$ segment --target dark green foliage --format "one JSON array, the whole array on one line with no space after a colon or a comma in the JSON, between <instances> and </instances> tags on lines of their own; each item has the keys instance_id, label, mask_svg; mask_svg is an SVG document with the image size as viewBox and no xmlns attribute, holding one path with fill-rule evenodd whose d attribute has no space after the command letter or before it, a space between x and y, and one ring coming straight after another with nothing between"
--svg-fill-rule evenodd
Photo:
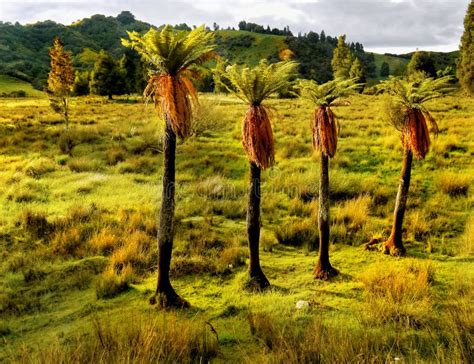
<instances>
[{"instance_id":1,"label":"dark green foliage","mask_svg":"<svg viewBox=\"0 0 474 364\"><path fill-rule=\"evenodd\" d=\"M419 72L423 72L425 74L429 77L436 77L436 69L432 58L430 53L428 52L416 51L413 55L409 63L408 62L406 73L409 77L414 75Z\"/></svg>"},{"instance_id":2,"label":"dark green foliage","mask_svg":"<svg viewBox=\"0 0 474 364\"><path fill-rule=\"evenodd\" d=\"M322 32L320 37L317 33L311 32L304 35L299 35L296 37L289 37L285 40L289 48L295 55L294 60L300 64L299 72L303 78L312 79L320 83L326 82L332 78L331 60L333 51L337 42L337 39L327 36Z\"/></svg>"},{"instance_id":3,"label":"dark green foliage","mask_svg":"<svg viewBox=\"0 0 474 364\"><path fill-rule=\"evenodd\" d=\"M105 51L101 51L92 71L89 87L90 87L90 92L97 95L108 96L110 100L113 95L119 95L124 93L123 83L123 79L113 58Z\"/></svg>"},{"instance_id":4,"label":"dark green foliage","mask_svg":"<svg viewBox=\"0 0 474 364\"><path fill-rule=\"evenodd\" d=\"M470 94L474 94L474 41L473 37L474 17L474 2L471 1L468 8L464 21L464 26L465 30L461 38L460 51L458 62L458 66L457 75L461 85L466 92Z\"/></svg>"},{"instance_id":5,"label":"dark green foliage","mask_svg":"<svg viewBox=\"0 0 474 364\"><path fill-rule=\"evenodd\" d=\"M81 72L82 71L76 71L75 76L73 87L73 93L75 96L79 96L88 95L90 91L89 88L90 77L89 72L85 71Z\"/></svg>"},{"instance_id":6,"label":"dark green foliage","mask_svg":"<svg viewBox=\"0 0 474 364\"><path fill-rule=\"evenodd\" d=\"M382 77L388 77L390 75L390 71L389 64L387 62L383 62L381 66L380 75Z\"/></svg>"}]
</instances>

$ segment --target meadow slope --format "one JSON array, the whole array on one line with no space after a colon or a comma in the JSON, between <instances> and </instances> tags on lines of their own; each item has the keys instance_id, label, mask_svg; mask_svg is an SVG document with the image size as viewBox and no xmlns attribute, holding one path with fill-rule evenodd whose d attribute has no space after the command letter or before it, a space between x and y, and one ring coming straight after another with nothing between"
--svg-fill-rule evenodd
<instances>
[{"instance_id":1,"label":"meadow slope","mask_svg":"<svg viewBox=\"0 0 474 364\"><path fill-rule=\"evenodd\" d=\"M218 362L393 362L397 357L406 362L468 362L473 360L474 219L472 215L474 164L474 99L458 95L437 100L429 105L441 128L425 161L415 161L405 226L406 258L392 258L361 247L373 237L388 237L402 159L399 135L381 120L383 97L358 95L351 98L351 105L334 108L341 124L338 154L331 162L331 261L343 274L329 282L318 282L311 277L316 258L317 226L318 157L312 152L309 122L313 109L300 100L271 100L277 159L275 167L263 173L261 263L274 288L266 294L250 294L241 289L246 267L245 209L248 166L241 145L241 121L246 108L236 99L226 95L203 94L195 123L195 135L177 147L176 239L172 270L176 290L193 305L190 311L161 313L147 303L155 287L156 243L156 208L159 201L162 160L159 121L153 108L132 97L112 101L91 97L72 99L71 140L65 138L60 118L49 109L47 98L0 99L0 362L82 362L99 358L104 362L146 361L149 351L163 362L211 360ZM309 307L298 310L294 307L298 300L308 301Z\"/></svg>"}]
</instances>

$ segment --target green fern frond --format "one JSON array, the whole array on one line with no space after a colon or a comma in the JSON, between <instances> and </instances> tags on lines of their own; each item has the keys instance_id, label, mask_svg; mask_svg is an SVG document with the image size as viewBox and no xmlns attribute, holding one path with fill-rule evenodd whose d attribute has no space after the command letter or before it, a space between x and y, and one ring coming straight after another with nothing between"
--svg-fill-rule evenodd
<instances>
[{"instance_id":1,"label":"green fern frond","mask_svg":"<svg viewBox=\"0 0 474 364\"><path fill-rule=\"evenodd\" d=\"M336 101L347 97L356 92L361 85L362 84L356 83L357 79L356 78L347 80L337 79L322 84L318 84L312 80L301 80L299 86L302 97L309 100L318 106L330 106Z\"/></svg>"},{"instance_id":2,"label":"green fern frond","mask_svg":"<svg viewBox=\"0 0 474 364\"><path fill-rule=\"evenodd\" d=\"M252 105L259 105L267 98L271 95L287 87L290 83L291 77L295 75L298 65L296 62L288 61L271 64L266 60L262 60L258 65L252 68L235 65L224 67L217 67L215 71L215 79L230 92L245 102Z\"/></svg>"}]
</instances>

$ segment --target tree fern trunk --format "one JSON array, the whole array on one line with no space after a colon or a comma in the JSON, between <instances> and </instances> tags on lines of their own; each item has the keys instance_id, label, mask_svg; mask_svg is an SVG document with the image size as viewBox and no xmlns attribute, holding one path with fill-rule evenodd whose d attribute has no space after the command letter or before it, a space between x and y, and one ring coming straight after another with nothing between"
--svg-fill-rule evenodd
<instances>
[{"instance_id":1,"label":"tree fern trunk","mask_svg":"<svg viewBox=\"0 0 474 364\"><path fill-rule=\"evenodd\" d=\"M404 255L406 251L403 245L402 239L403 225L403 221L406 208L411 176L411 172L413 155L411 149L405 149L404 153L403 164L401 172L401 177L397 195L394 213L394 220L390 237L383 245L383 249L385 253L393 255Z\"/></svg>"},{"instance_id":2,"label":"tree fern trunk","mask_svg":"<svg viewBox=\"0 0 474 364\"><path fill-rule=\"evenodd\" d=\"M261 170L256 164L250 162L250 183L248 195L247 222L247 232L250 256L249 275L249 280L248 284L249 288L260 290L264 289L270 285L268 280L261 269L259 255L260 222L260 208L261 192L260 188Z\"/></svg>"},{"instance_id":3,"label":"tree fern trunk","mask_svg":"<svg viewBox=\"0 0 474 364\"><path fill-rule=\"evenodd\" d=\"M173 288L170 281L170 267L173 247L174 229L173 230L175 203L174 199L175 193L175 165L176 143L176 136L168 122L164 137L164 150L163 185L158 236L159 259L158 262L158 281L156 293L161 305L165 307L172 306L185 307L189 304L179 297ZM151 302L157 302L154 297Z\"/></svg>"},{"instance_id":4,"label":"tree fern trunk","mask_svg":"<svg viewBox=\"0 0 474 364\"><path fill-rule=\"evenodd\" d=\"M325 153L321 152L320 186L319 191L319 217L318 222L320 239L318 261L314 271L315 278L320 279L328 279L338 274L337 270L333 268L329 260L329 235L330 233L329 216L329 157Z\"/></svg>"}]
</instances>

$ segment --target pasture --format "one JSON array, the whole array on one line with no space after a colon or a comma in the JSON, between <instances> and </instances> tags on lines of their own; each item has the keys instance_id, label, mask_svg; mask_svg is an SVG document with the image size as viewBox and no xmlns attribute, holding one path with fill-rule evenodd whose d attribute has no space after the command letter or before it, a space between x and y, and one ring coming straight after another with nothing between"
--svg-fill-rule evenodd
<instances>
[{"instance_id":1,"label":"pasture","mask_svg":"<svg viewBox=\"0 0 474 364\"><path fill-rule=\"evenodd\" d=\"M474 166L474 100L458 95L442 98L428 105L441 128L425 161L414 161L404 234L408 257L396 258L362 248L372 237L388 238L402 160L401 140L397 132L383 121L383 96L353 95L350 105L334 108L341 125L338 153L330 162L331 226L331 262L342 274L328 282L313 280L317 240L318 157L312 150L309 122L314 108L300 100L270 100L277 164L262 174L262 217L261 264L273 287L268 293L252 294L241 289L247 258L245 223L248 164L241 146L241 123L246 107L234 97L204 93L196 116L194 136L177 146L176 238L171 271L175 289L193 305L189 311L158 311L147 303L156 286L156 214L161 191L162 146L161 135L162 126L152 105L129 96L110 101L96 97L72 98L70 137L66 139L61 119L50 110L47 98L1 98L0 108L0 361L47 362L53 358L76 363L102 358L106 363L129 358L145 361L150 351L163 362L211 360L217 362L395 362L468 362L473 360L474 238L473 196ZM309 304L299 310L295 305L301 299Z\"/></svg>"}]
</instances>

